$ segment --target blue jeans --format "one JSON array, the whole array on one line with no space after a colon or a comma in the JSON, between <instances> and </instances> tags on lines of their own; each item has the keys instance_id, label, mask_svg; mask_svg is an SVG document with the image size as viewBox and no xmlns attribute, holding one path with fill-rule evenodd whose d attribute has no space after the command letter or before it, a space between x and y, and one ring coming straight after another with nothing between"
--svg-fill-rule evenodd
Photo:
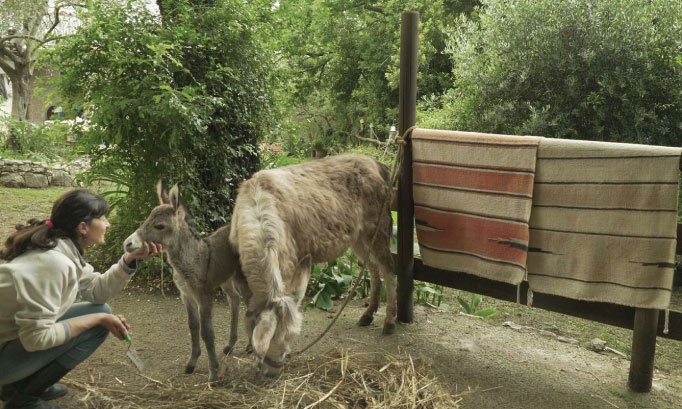
<instances>
[{"instance_id":1,"label":"blue jeans","mask_svg":"<svg viewBox=\"0 0 682 409\"><path fill-rule=\"evenodd\" d=\"M89 357L104 341L109 333L108 329L102 326L96 326L63 344L46 350L30 352L26 351L18 339L8 342L0 351L0 385L6 385L28 377L50 363L55 362L67 369L72 369ZM84 302L75 304L57 321L61 321L80 316L97 313L112 313L111 308L106 304L95 304Z\"/></svg>"}]
</instances>

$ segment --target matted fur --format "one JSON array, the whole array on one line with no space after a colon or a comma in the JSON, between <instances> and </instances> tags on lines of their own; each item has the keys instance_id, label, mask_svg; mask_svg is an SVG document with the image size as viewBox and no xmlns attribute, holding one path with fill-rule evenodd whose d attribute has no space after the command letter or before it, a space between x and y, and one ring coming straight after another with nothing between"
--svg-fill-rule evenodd
<instances>
[{"instance_id":1,"label":"matted fur","mask_svg":"<svg viewBox=\"0 0 682 409\"><path fill-rule=\"evenodd\" d=\"M370 272L372 289L368 308L359 321L359 325L369 325L379 305L382 275L386 281L387 303L384 333L394 333L396 312L395 278L390 250L392 220L388 206L391 192L390 171L386 166L369 157L356 154L346 154L286 167L258 172L240 186L231 224L230 241L239 255L243 272L252 294L247 311L247 327L254 349L261 360L261 368L265 373L276 372L289 349L290 340L300 331L302 317L299 309L309 278L311 264L334 260L350 247L367 266Z\"/></svg>"}]
</instances>

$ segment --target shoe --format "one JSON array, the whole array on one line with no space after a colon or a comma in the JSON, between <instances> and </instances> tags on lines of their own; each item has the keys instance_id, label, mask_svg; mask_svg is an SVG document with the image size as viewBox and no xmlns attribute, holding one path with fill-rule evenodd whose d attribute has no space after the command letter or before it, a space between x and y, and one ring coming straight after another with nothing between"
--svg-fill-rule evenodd
<instances>
[{"instance_id":1,"label":"shoe","mask_svg":"<svg viewBox=\"0 0 682 409\"><path fill-rule=\"evenodd\" d=\"M60 409L60 407L51 404L37 397L25 395L16 395L4 404L4 409Z\"/></svg>"},{"instance_id":2,"label":"shoe","mask_svg":"<svg viewBox=\"0 0 682 409\"><path fill-rule=\"evenodd\" d=\"M46 389L41 393L37 396L42 400L47 401L53 400L61 397L67 394L68 388L64 385L60 383L56 383ZM0 394L0 401L7 401L13 396L16 391L16 387L15 384L3 385Z\"/></svg>"},{"instance_id":3,"label":"shoe","mask_svg":"<svg viewBox=\"0 0 682 409\"><path fill-rule=\"evenodd\" d=\"M5 404L4 409L59 409L59 407L51 404L39 397L50 389L52 389L52 396L55 392L63 394L63 390L55 385L60 379L71 370L66 368L55 362L53 362L21 381L14 386L14 393Z\"/></svg>"}]
</instances>

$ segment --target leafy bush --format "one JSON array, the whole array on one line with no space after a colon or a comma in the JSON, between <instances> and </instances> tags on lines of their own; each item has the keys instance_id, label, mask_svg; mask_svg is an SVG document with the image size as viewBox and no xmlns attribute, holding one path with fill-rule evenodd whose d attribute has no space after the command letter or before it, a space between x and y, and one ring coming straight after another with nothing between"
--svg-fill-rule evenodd
<instances>
[{"instance_id":1,"label":"leafy bush","mask_svg":"<svg viewBox=\"0 0 682 409\"><path fill-rule=\"evenodd\" d=\"M361 272L357 262L357 258L351 251L347 251L344 256L330 262L314 264L312 268L311 277L308 286L308 294L311 298L306 307L319 308L325 310L331 310L334 305L333 300L345 294L351 290L352 280ZM363 298L367 290L367 280L363 280L362 294Z\"/></svg>"},{"instance_id":2,"label":"leafy bush","mask_svg":"<svg viewBox=\"0 0 682 409\"><path fill-rule=\"evenodd\" d=\"M452 58L455 81L452 89L441 98L426 98L421 103L431 111L421 115L420 126L499 133L528 134L566 138L640 143L678 146L682 140L682 58L679 47L682 42L682 3L676 0L649 1L645 0L484 0L476 19L461 18L451 31L447 49Z\"/></svg>"},{"instance_id":3,"label":"leafy bush","mask_svg":"<svg viewBox=\"0 0 682 409\"><path fill-rule=\"evenodd\" d=\"M77 155L77 151L69 142L69 136L74 134L80 126L65 122L47 122L40 125L8 118L2 121L0 138L1 156L16 159L23 159L49 163L59 161L69 161Z\"/></svg>"},{"instance_id":4,"label":"leafy bush","mask_svg":"<svg viewBox=\"0 0 682 409\"><path fill-rule=\"evenodd\" d=\"M193 216L199 232L205 234L229 222L238 184L259 168L257 142L268 125L269 112L268 65L270 60L254 33L263 22L257 21L252 7L236 0L219 0L206 7L192 7L189 1L178 0L160 16L128 4L94 4L75 37L65 40L56 51L50 63L60 71L60 92L70 101L81 106L92 125L82 138L89 148L92 166L87 177L88 182L107 181L112 187L107 198L116 203L115 219L109 234L109 248L112 255L120 252L120 244L146 217L157 201L154 187L159 178L166 177L170 183L183 182L182 201Z\"/></svg>"}]
</instances>

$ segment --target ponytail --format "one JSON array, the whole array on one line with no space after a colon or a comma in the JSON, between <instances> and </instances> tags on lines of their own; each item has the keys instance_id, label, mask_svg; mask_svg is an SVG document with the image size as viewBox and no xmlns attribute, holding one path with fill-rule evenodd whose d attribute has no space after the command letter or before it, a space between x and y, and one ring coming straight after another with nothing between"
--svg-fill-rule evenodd
<instances>
[{"instance_id":1,"label":"ponytail","mask_svg":"<svg viewBox=\"0 0 682 409\"><path fill-rule=\"evenodd\" d=\"M109 210L109 206L103 197L87 189L75 189L64 194L54 202L52 209L50 219L44 220L31 219L27 221L26 225L16 225L16 231L6 239L4 247L0 252L0 258L9 261L32 249L40 249L47 250L55 248L59 238L68 238L72 240L82 254L77 242L77 227L81 222L90 223L94 218L98 218L106 214Z\"/></svg>"},{"instance_id":2,"label":"ponytail","mask_svg":"<svg viewBox=\"0 0 682 409\"><path fill-rule=\"evenodd\" d=\"M16 232L6 239L4 247L0 253L0 258L9 261L29 250L35 248L47 250L54 248L57 244L55 233L51 227L47 224L47 220L40 221L36 219L30 219L23 225L15 225Z\"/></svg>"}]
</instances>

